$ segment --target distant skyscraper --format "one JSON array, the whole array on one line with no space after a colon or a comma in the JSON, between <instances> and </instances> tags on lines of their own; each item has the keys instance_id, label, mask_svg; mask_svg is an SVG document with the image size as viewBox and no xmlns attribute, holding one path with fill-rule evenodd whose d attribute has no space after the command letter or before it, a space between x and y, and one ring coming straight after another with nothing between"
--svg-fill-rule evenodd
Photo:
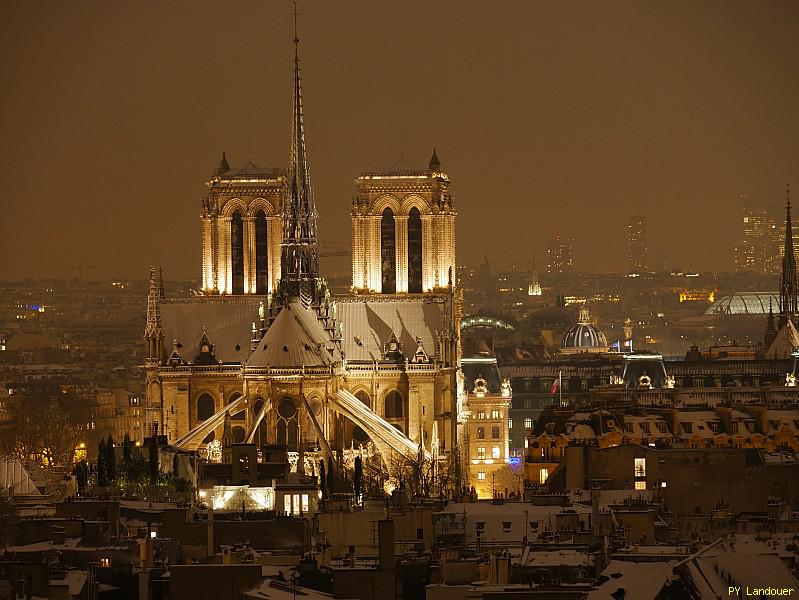
<instances>
[{"instance_id":1,"label":"distant skyscraper","mask_svg":"<svg viewBox=\"0 0 799 600\"><path fill-rule=\"evenodd\" d=\"M574 240L570 237L562 237L557 233L554 238L549 244L547 251L547 265L548 273L568 273L574 271Z\"/></svg>"},{"instance_id":2,"label":"distant skyscraper","mask_svg":"<svg viewBox=\"0 0 799 600\"><path fill-rule=\"evenodd\" d=\"M631 216L628 225L628 262L629 272L634 273L639 273L647 270L647 234L646 217L642 216Z\"/></svg>"},{"instance_id":3,"label":"distant skyscraper","mask_svg":"<svg viewBox=\"0 0 799 600\"><path fill-rule=\"evenodd\" d=\"M781 270L781 258L784 251L784 243L783 228L778 226L778 220L771 217L766 209L752 205L746 195L742 195L743 206L742 213L742 238L736 245L734 251L735 272L777 273Z\"/></svg>"}]
</instances>

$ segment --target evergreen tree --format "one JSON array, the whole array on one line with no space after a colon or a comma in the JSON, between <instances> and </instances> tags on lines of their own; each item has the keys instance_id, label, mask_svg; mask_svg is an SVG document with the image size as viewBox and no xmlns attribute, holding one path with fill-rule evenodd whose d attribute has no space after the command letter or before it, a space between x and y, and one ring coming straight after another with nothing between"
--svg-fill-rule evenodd
<instances>
[{"instance_id":1,"label":"evergreen tree","mask_svg":"<svg viewBox=\"0 0 799 600\"><path fill-rule=\"evenodd\" d=\"M82 461L76 465L75 470L76 483L77 487L77 492L80 497L84 494L88 481L88 469L85 461Z\"/></svg>"},{"instance_id":2,"label":"evergreen tree","mask_svg":"<svg viewBox=\"0 0 799 600\"><path fill-rule=\"evenodd\" d=\"M109 434L106 444L105 450L106 454L106 472L108 481L111 482L116 479L116 458L113 437Z\"/></svg>"},{"instance_id":3,"label":"evergreen tree","mask_svg":"<svg viewBox=\"0 0 799 600\"><path fill-rule=\"evenodd\" d=\"M360 456L356 456L355 459L353 481L353 486L355 498L356 503L360 503L361 496L361 492L363 477L362 459Z\"/></svg>"},{"instance_id":4,"label":"evergreen tree","mask_svg":"<svg viewBox=\"0 0 799 600\"><path fill-rule=\"evenodd\" d=\"M148 460L150 476L153 483L157 480L159 470L158 449L158 441L157 436L153 435L150 439L149 444L149 451Z\"/></svg>"},{"instance_id":5,"label":"evergreen tree","mask_svg":"<svg viewBox=\"0 0 799 600\"><path fill-rule=\"evenodd\" d=\"M98 446L97 467L97 485L100 487L106 487L108 483L107 477L105 440L101 439Z\"/></svg>"},{"instance_id":6,"label":"evergreen tree","mask_svg":"<svg viewBox=\"0 0 799 600\"><path fill-rule=\"evenodd\" d=\"M334 473L333 466L329 458L328 460L327 469L327 475L326 486L328 494L332 494L334 487Z\"/></svg>"},{"instance_id":7,"label":"evergreen tree","mask_svg":"<svg viewBox=\"0 0 799 600\"><path fill-rule=\"evenodd\" d=\"M127 432L124 437L123 446L123 464L125 468L129 467L132 461L132 443L130 437Z\"/></svg>"}]
</instances>

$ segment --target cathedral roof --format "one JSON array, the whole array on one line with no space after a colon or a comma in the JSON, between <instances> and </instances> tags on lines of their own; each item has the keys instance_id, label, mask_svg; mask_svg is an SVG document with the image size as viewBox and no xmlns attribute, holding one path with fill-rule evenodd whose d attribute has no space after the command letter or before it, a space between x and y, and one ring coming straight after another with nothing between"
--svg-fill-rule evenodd
<instances>
[{"instance_id":1,"label":"cathedral roof","mask_svg":"<svg viewBox=\"0 0 799 600\"><path fill-rule=\"evenodd\" d=\"M185 360L192 361L200 352L200 343L204 327L209 341L214 347L214 355L221 362L244 362L249 354L251 331L251 324L259 321L258 307L262 299L255 297L240 296L233 298L190 299L160 303L161 320L164 334L165 346L170 347L174 340L180 345L179 353Z\"/></svg>"},{"instance_id":2,"label":"cathedral roof","mask_svg":"<svg viewBox=\"0 0 799 600\"><path fill-rule=\"evenodd\" d=\"M444 328L445 304L421 297L388 299L384 297L356 296L337 297L338 320L342 323L343 330L342 349L348 361L370 361L383 359L386 345L391 337L392 333L396 335L406 359L412 357L417 347L416 337L420 339L428 354L434 355L436 351L436 333Z\"/></svg>"},{"instance_id":3,"label":"cathedral roof","mask_svg":"<svg viewBox=\"0 0 799 600\"><path fill-rule=\"evenodd\" d=\"M793 352L799 348L799 333L790 318L784 327L780 329L771 345L766 353L766 359L782 359L789 358Z\"/></svg>"},{"instance_id":4,"label":"cathedral roof","mask_svg":"<svg viewBox=\"0 0 799 600\"><path fill-rule=\"evenodd\" d=\"M310 367L328 366L341 360L341 356L313 309L307 308L298 300L292 300L283 307L246 363L247 367L263 368L268 367L275 368Z\"/></svg>"}]
</instances>

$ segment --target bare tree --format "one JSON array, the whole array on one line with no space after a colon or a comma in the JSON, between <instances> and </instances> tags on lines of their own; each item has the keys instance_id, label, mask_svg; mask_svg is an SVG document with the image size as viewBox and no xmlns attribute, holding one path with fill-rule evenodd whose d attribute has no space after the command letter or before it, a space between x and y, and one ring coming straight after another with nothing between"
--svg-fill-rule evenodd
<instances>
[{"instance_id":1,"label":"bare tree","mask_svg":"<svg viewBox=\"0 0 799 600\"><path fill-rule=\"evenodd\" d=\"M79 406L73 398L30 398L20 397L5 402L6 418L0 438L3 452L24 459L33 460L44 465L70 464L74 461L76 448L88 429L89 411Z\"/></svg>"}]
</instances>

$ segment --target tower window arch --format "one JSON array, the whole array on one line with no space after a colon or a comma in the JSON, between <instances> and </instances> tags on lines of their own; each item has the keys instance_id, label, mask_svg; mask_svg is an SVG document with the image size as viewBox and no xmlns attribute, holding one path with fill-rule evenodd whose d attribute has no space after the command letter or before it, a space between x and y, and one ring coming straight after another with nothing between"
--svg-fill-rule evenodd
<instances>
[{"instance_id":1,"label":"tower window arch","mask_svg":"<svg viewBox=\"0 0 799 600\"><path fill-rule=\"evenodd\" d=\"M409 212L408 225L408 291L411 293L419 293L423 292L422 271L422 222L420 213L417 207L412 207Z\"/></svg>"},{"instance_id":2,"label":"tower window arch","mask_svg":"<svg viewBox=\"0 0 799 600\"><path fill-rule=\"evenodd\" d=\"M384 403L384 414L386 419L395 418L402 418L404 415L403 399L397 390L393 390L387 394Z\"/></svg>"},{"instance_id":3,"label":"tower window arch","mask_svg":"<svg viewBox=\"0 0 799 600\"><path fill-rule=\"evenodd\" d=\"M389 208L385 208L382 214L381 223L381 255L382 293L396 293L396 241L394 212Z\"/></svg>"},{"instance_id":4,"label":"tower window arch","mask_svg":"<svg viewBox=\"0 0 799 600\"><path fill-rule=\"evenodd\" d=\"M255 261L256 281L256 294L268 294L268 222L265 214L263 210L259 210L256 215L255 224L255 241L256 257Z\"/></svg>"},{"instance_id":5,"label":"tower window arch","mask_svg":"<svg viewBox=\"0 0 799 600\"><path fill-rule=\"evenodd\" d=\"M215 406L213 397L207 393L202 393L197 400L197 421L201 422L205 421L213 416L215 412Z\"/></svg>"},{"instance_id":6,"label":"tower window arch","mask_svg":"<svg viewBox=\"0 0 799 600\"><path fill-rule=\"evenodd\" d=\"M244 246L243 221L240 213L237 209L233 214L231 220L231 259L232 281L232 294L244 294Z\"/></svg>"}]
</instances>

